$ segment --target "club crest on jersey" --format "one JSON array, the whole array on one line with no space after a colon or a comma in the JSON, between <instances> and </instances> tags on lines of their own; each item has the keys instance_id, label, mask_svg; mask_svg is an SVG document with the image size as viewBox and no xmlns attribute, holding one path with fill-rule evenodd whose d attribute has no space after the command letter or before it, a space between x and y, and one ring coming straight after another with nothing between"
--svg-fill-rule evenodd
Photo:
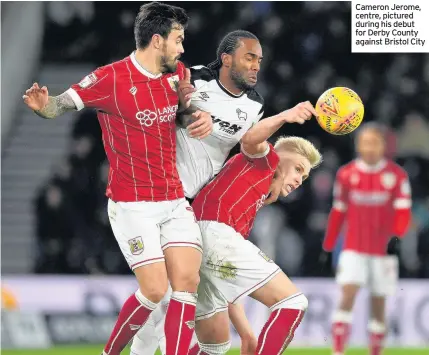
<instances>
[{"instance_id":1,"label":"club crest on jersey","mask_svg":"<svg viewBox=\"0 0 429 355\"><path fill-rule=\"evenodd\" d=\"M178 81L179 83L179 76L177 75L173 75L175 76L168 77L167 80L170 86L173 91L177 91Z\"/></svg>"},{"instance_id":2,"label":"club crest on jersey","mask_svg":"<svg viewBox=\"0 0 429 355\"><path fill-rule=\"evenodd\" d=\"M387 173L383 173L381 176L381 184L382 184L384 188L389 189L393 188L396 182L396 178L395 174L388 172Z\"/></svg>"},{"instance_id":3,"label":"club crest on jersey","mask_svg":"<svg viewBox=\"0 0 429 355\"><path fill-rule=\"evenodd\" d=\"M90 74L86 76L80 81L78 85L82 88L85 88L97 82L97 76L93 73Z\"/></svg>"},{"instance_id":4,"label":"club crest on jersey","mask_svg":"<svg viewBox=\"0 0 429 355\"><path fill-rule=\"evenodd\" d=\"M239 108L237 108L236 112L238 116L239 121L240 120L242 120L246 121L247 119L247 113L243 111Z\"/></svg>"},{"instance_id":5,"label":"club crest on jersey","mask_svg":"<svg viewBox=\"0 0 429 355\"><path fill-rule=\"evenodd\" d=\"M144 248L144 244L141 236L139 236L132 239L128 240L128 245L129 243L130 250L133 255L139 255L143 252Z\"/></svg>"}]
</instances>

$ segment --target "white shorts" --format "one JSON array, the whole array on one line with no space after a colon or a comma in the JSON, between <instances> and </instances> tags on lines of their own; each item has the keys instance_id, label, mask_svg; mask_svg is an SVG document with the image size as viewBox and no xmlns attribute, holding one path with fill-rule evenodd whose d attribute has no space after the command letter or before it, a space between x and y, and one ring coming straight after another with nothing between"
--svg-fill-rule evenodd
<instances>
[{"instance_id":1,"label":"white shorts","mask_svg":"<svg viewBox=\"0 0 429 355\"><path fill-rule=\"evenodd\" d=\"M390 296L394 294L396 290L398 278L398 259L395 255L378 256L370 255L349 250L345 250L340 255L336 276L337 283L341 285L351 284L368 287L371 294L378 296Z\"/></svg>"},{"instance_id":2,"label":"white shorts","mask_svg":"<svg viewBox=\"0 0 429 355\"><path fill-rule=\"evenodd\" d=\"M203 259L200 271L200 282L198 290L198 299L196 313L196 319L209 318L219 312L226 311L229 303L234 303L268 283L275 275L281 271L279 267L251 242L246 240L231 227L225 224L212 221L200 221L200 225L203 242Z\"/></svg>"},{"instance_id":3,"label":"white shorts","mask_svg":"<svg viewBox=\"0 0 429 355\"><path fill-rule=\"evenodd\" d=\"M185 198L175 200L156 202L115 202L109 199L108 204L108 213L111 226L116 239L123 254L130 268L133 270L138 267L149 264L164 261L164 256L163 251L167 248L173 246L186 246L195 248L202 252L202 245L200 229L196 222L194 212Z\"/></svg>"}]
</instances>

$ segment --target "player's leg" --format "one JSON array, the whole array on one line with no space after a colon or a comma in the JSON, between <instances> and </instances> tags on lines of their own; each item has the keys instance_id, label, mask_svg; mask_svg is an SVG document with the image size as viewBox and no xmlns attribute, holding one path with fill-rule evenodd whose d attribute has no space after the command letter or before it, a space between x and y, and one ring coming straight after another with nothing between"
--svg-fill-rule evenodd
<instances>
[{"instance_id":1,"label":"player's leg","mask_svg":"<svg viewBox=\"0 0 429 355\"><path fill-rule=\"evenodd\" d=\"M160 233L158 225L159 216L163 214L162 207L156 203L118 203L109 201L108 210L111 227L122 252L138 281L139 289L125 301L113 330L104 349L104 354L111 355L119 355L124 348L137 332L146 322L152 312L163 297L168 287L167 274L162 251L160 245Z\"/></svg>"},{"instance_id":2,"label":"player's leg","mask_svg":"<svg viewBox=\"0 0 429 355\"><path fill-rule=\"evenodd\" d=\"M154 354L158 347L163 355L165 355L166 351L164 328L166 312L171 298L171 287L169 287L167 292L162 300L151 314L147 323L141 328L133 339L130 352L131 355L147 355Z\"/></svg>"},{"instance_id":3,"label":"player's leg","mask_svg":"<svg viewBox=\"0 0 429 355\"><path fill-rule=\"evenodd\" d=\"M219 291L214 287L202 272L198 292L198 298L196 314L196 325L195 327L198 340L196 344L190 349L188 355L222 355L227 353L231 345L230 336L230 324L228 314L228 302Z\"/></svg>"},{"instance_id":4,"label":"player's leg","mask_svg":"<svg viewBox=\"0 0 429 355\"><path fill-rule=\"evenodd\" d=\"M150 316L146 323L139 330L133 338L130 350L130 355L144 355L142 354L154 355L158 347L158 338L155 333L155 326L153 316L154 311Z\"/></svg>"},{"instance_id":5,"label":"player's leg","mask_svg":"<svg viewBox=\"0 0 429 355\"><path fill-rule=\"evenodd\" d=\"M161 225L162 245L165 257L168 276L172 289L172 294L166 315L165 324L166 355L187 355L194 331L196 303L197 301L197 290L199 282L199 270L202 258L202 249L201 234L192 209L184 198L176 201L171 215L167 221Z\"/></svg>"},{"instance_id":6,"label":"player's leg","mask_svg":"<svg viewBox=\"0 0 429 355\"><path fill-rule=\"evenodd\" d=\"M208 279L230 303L234 303L249 294L271 308L272 313L259 338L257 354L278 354L288 345L307 308L308 301L281 271L279 267L255 246L251 242L244 240L242 236L233 229L225 224L214 222L200 222L203 239L204 251L203 262L201 268L201 274Z\"/></svg>"},{"instance_id":7,"label":"player's leg","mask_svg":"<svg viewBox=\"0 0 429 355\"><path fill-rule=\"evenodd\" d=\"M361 286L366 285L368 281L368 260L365 256L355 252L346 250L341 253L337 269L336 280L341 288L341 294L338 308L334 314L332 325L332 343L334 355L341 355L345 352L351 331L352 317L352 313L355 300Z\"/></svg>"},{"instance_id":8,"label":"player's leg","mask_svg":"<svg viewBox=\"0 0 429 355\"><path fill-rule=\"evenodd\" d=\"M275 354L279 354L283 352L293 339L295 331L300 323L308 306L308 300L297 288L283 272L278 272L271 280L250 294L251 297L259 301L271 309L271 315L265 324L259 336L258 341L257 353L262 355Z\"/></svg>"},{"instance_id":9,"label":"player's leg","mask_svg":"<svg viewBox=\"0 0 429 355\"><path fill-rule=\"evenodd\" d=\"M385 297L383 296L371 295L370 304L371 302L371 319L368 325L369 337L369 343L370 355L380 355L384 347L384 342L386 333L385 316Z\"/></svg>"},{"instance_id":10,"label":"player's leg","mask_svg":"<svg viewBox=\"0 0 429 355\"><path fill-rule=\"evenodd\" d=\"M369 337L369 343L370 355L380 355L383 350L386 333L385 312L385 302L387 297L395 293L398 279L398 269L399 265L397 256L393 255L389 255L385 256L375 256L370 258L370 272L371 274L369 287L371 294L371 318L368 325Z\"/></svg>"}]
</instances>

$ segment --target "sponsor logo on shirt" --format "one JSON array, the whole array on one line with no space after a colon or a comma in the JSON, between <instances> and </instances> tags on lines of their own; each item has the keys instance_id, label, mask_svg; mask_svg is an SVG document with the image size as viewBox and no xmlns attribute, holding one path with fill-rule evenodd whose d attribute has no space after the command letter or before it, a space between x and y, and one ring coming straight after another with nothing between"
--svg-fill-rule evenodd
<instances>
[{"instance_id":1,"label":"sponsor logo on shirt","mask_svg":"<svg viewBox=\"0 0 429 355\"><path fill-rule=\"evenodd\" d=\"M239 132L242 128L242 126L236 124L230 123L232 122L223 121L222 119L212 116L214 125L217 124L219 125L219 129L220 131L225 132L231 135L234 135Z\"/></svg>"},{"instance_id":2,"label":"sponsor logo on shirt","mask_svg":"<svg viewBox=\"0 0 429 355\"><path fill-rule=\"evenodd\" d=\"M178 105L172 105L174 106L169 106L162 108L157 109L156 111L152 111L148 109L143 110L136 113L136 119L139 120L140 124L145 125L143 126L149 127L154 124L157 119L159 123L171 122L175 120L178 107Z\"/></svg>"}]
</instances>

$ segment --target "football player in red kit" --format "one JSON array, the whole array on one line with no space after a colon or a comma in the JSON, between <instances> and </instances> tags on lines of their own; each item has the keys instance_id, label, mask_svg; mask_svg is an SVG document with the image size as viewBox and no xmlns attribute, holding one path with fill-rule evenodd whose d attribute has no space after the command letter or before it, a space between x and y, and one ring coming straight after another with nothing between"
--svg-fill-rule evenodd
<instances>
[{"instance_id":1,"label":"football player in red kit","mask_svg":"<svg viewBox=\"0 0 429 355\"><path fill-rule=\"evenodd\" d=\"M183 52L184 32L188 22L188 16L182 8L155 2L142 5L136 18L134 29L136 49L126 58L97 69L59 96L48 96L47 87L39 88L36 82L23 96L24 102L40 116L51 119L71 110L80 110L87 107L96 109L102 132L104 146L110 167L106 194L108 198L108 214L112 229L120 248L139 284L138 290L127 299L119 314L117 322L103 351L104 355L119 355L134 335L145 323L164 295L170 282L173 290L166 316L165 329L167 355L187 355L194 329L187 324L194 321L202 250L201 234L191 207L185 198L182 184L176 166L176 114L178 110L188 108L191 98L182 97L177 91L178 81L190 79L190 73L178 59ZM203 138L211 133L212 121L209 113L204 113L207 120L192 123L188 128L192 136ZM193 118L204 114L196 111Z\"/></svg>"},{"instance_id":2,"label":"football player in red kit","mask_svg":"<svg viewBox=\"0 0 429 355\"><path fill-rule=\"evenodd\" d=\"M339 306L333 318L332 334L334 355L344 354L350 332L350 326L352 322L352 309L357 294L361 286L368 286L371 296L371 315L368 327L370 342L370 355L381 355L386 332L385 317L385 298L395 292L398 273L398 260L396 255L387 255L388 244L392 237L404 237L411 219L411 191L407 173L393 161L384 158L386 144L383 127L371 122L363 126L358 133L356 147L358 155L356 159L340 168L335 180L333 206L330 213L323 248L329 252L333 250L342 227L346 223L344 247L339 259L336 277L338 283L342 288L342 295Z\"/></svg>"},{"instance_id":3,"label":"football player in red kit","mask_svg":"<svg viewBox=\"0 0 429 355\"><path fill-rule=\"evenodd\" d=\"M276 168L287 195L298 188L309 175L311 170L321 162L321 156L317 149L308 141L299 137L285 137L278 139L274 147L265 141L286 122L303 122L315 114L314 107L308 102L304 102L289 110L256 123L241 140L241 152L230 159L217 176L198 193L192 205L202 233L203 241L203 260L200 272L200 282L196 316L196 332L199 342L190 350L189 355L221 355L226 353L230 346L229 318L227 312L229 303L235 303L248 295L269 307L271 314L259 336L256 353L262 355L280 354L289 345L309 303L306 298L273 261L266 257L264 253L247 239L254 222L257 212L265 203Z\"/></svg>"}]
</instances>

